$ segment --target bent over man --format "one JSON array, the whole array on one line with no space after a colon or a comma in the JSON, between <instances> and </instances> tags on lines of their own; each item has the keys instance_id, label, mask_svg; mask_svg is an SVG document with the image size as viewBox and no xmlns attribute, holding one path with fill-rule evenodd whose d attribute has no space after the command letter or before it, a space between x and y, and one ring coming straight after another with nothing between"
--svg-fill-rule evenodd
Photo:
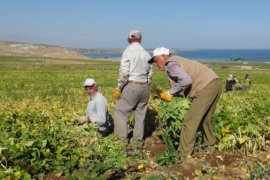
<instances>
[{"instance_id":1,"label":"bent over man","mask_svg":"<svg viewBox=\"0 0 270 180\"><path fill-rule=\"evenodd\" d=\"M178 95L190 96L193 100L191 106L184 119L181 131L180 138L179 148L180 152L184 155L189 155L193 152L195 144L197 131L198 131L200 126L202 126L204 135L203 139L204 141L204 145L212 145L216 143L216 139L213 133L212 116L214 112L222 90L221 84L219 78L211 69L204 65L196 61L189 60L185 58L178 56L171 56L169 49L163 47L153 50L153 57L149 61L150 64L154 62L160 70L165 71L167 74L171 83L171 89L162 93L160 97L169 102L173 96Z\"/></svg>"}]
</instances>

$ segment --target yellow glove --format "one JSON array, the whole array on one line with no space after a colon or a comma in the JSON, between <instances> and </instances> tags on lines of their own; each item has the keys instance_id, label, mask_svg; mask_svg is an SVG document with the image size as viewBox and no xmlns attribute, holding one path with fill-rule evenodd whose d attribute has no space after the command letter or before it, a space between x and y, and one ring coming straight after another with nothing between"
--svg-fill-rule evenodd
<instances>
[{"instance_id":1,"label":"yellow glove","mask_svg":"<svg viewBox=\"0 0 270 180\"><path fill-rule=\"evenodd\" d=\"M160 97L162 100L169 101L167 102L171 101L173 96L170 95L168 91L162 91L160 94Z\"/></svg>"},{"instance_id":2,"label":"yellow glove","mask_svg":"<svg viewBox=\"0 0 270 180\"><path fill-rule=\"evenodd\" d=\"M89 121L88 120L88 119L86 115L84 116L82 116L78 118L78 124L82 125L83 124Z\"/></svg>"},{"instance_id":3,"label":"yellow glove","mask_svg":"<svg viewBox=\"0 0 270 180\"><path fill-rule=\"evenodd\" d=\"M115 88L113 93L113 97L117 100L120 99L121 95L121 92L119 88Z\"/></svg>"}]
</instances>

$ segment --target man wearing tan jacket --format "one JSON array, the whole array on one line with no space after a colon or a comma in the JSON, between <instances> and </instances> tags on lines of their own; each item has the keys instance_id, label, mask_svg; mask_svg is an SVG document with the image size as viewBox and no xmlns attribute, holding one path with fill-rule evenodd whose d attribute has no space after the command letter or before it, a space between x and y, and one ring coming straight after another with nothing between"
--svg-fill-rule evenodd
<instances>
[{"instance_id":1,"label":"man wearing tan jacket","mask_svg":"<svg viewBox=\"0 0 270 180\"><path fill-rule=\"evenodd\" d=\"M174 95L188 96L192 98L192 103L190 108L184 119L182 128L181 130L179 151L184 155L188 155L192 154L195 144L197 131L202 124L204 135L204 146L212 145L216 143L216 139L213 133L212 116L214 112L222 90L220 81L218 76L211 69L204 65L196 61L191 60L178 56L171 56L169 49L162 47L154 50L153 53L153 57L148 61L151 65L154 61L158 68L163 71L166 71L167 74L171 83L171 89L168 90L161 93L161 97L163 100L170 101Z\"/></svg>"}]
</instances>

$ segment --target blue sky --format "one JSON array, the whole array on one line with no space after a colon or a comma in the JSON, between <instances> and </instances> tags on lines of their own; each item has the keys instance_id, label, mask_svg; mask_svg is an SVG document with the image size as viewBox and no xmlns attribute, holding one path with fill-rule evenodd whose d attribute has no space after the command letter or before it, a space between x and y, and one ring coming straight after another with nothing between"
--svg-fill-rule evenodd
<instances>
[{"instance_id":1,"label":"blue sky","mask_svg":"<svg viewBox=\"0 0 270 180\"><path fill-rule=\"evenodd\" d=\"M270 49L270 1L266 0L165 0L68 0L2 0L0 3L0 41L17 41L58 45L67 47L84 48L125 48L127 45L127 34L132 29L137 29L142 31L143 39L142 45L146 48L154 48L162 46L173 48L183 48L220 49L224 48L235 49Z\"/></svg>"}]
</instances>

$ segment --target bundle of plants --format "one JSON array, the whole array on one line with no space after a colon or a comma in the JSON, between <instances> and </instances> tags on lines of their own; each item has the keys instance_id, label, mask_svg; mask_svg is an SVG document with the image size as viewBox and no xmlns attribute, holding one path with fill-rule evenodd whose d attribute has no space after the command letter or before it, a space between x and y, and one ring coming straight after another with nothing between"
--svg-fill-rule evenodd
<instances>
[{"instance_id":1,"label":"bundle of plants","mask_svg":"<svg viewBox=\"0 0 270 180\"><path fill-rule=\"evenodd\" d=\"M156 98L156 104L159 104L158 117L158 123L159 134L161 138L165 143L167 147L167 151L164 153L158 155L157 160L160 165L167 165L171 163L173 163L181 159L179 152L177 150L179 142L180 132L184 118L184 117L190 106L191 102L191 100L187 98L175 97L169 102L163 101L158 99L158 101Z\"/></svg>"}]
</instances>

